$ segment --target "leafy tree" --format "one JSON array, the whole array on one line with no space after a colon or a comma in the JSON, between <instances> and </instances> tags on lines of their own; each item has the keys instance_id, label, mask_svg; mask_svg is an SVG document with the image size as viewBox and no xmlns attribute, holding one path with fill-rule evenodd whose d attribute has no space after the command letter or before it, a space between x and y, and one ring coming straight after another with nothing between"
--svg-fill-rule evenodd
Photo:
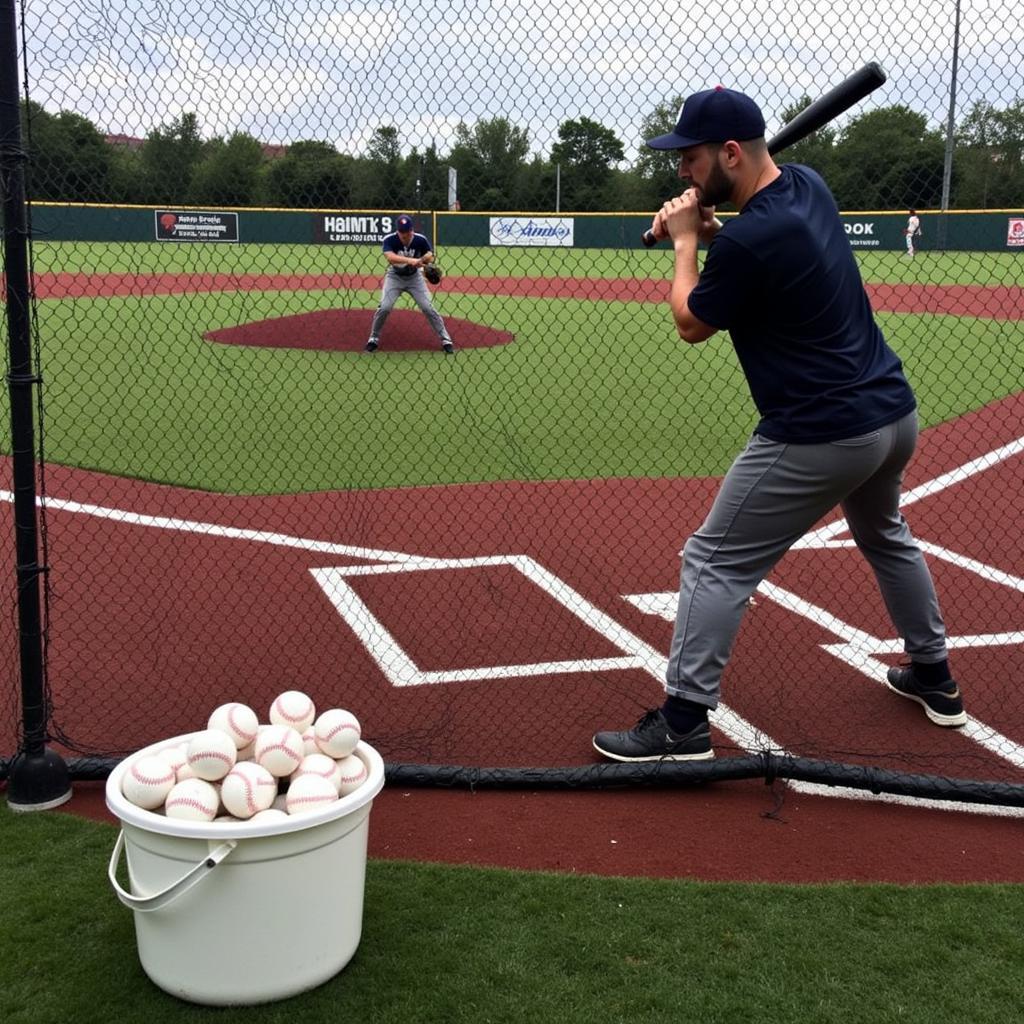
<instances>
[{"instance_id":1,"label":"leafy tree","mask_svg":"<svg viewBox=\"0 0 1024 1024\"><path fill-rule=\"evenodd\" d=\"M841 209L901 209L940 206L945 142L940 132L928 129L926 117L900 104L870 111L850 122L838 135L830 184Z\"/></svg>"},{"instance_id":2,"label":"leafy tree","mask_svg":"<svg viewBox=\"0 0 1024 1024\"><path fill-rule=\"evenodd\" d=\"M359 197L358 205L375 208L386 209L402 204L404 200L404 170L397 127L382 124L374 131L368 143L366 158L358 162L357 186L355 190Z\"/></svg>"},{"instance_id":3,"label":"leafy tree","mask_svg":"<svg viewBox=\"0 0 1024 1024\"><path fill-rule=\"evenodd\" d=\"M669 198L682 192L682 185L678 176L679 157L675 151L659 151L642 144L635 165L636 172L647 185L649 198L642 208L656 208ZM648 139L673 131L678 121L679 112L685 97L677 96L660 105L642 121L640 130L641 138Z\"/></svg>"},{"instance_id":4,"label":"leafy tree","mask_svg":"<svg viewBox=\"0 0 1024 1024\"><path fill-rule=\"evenodd\" d=\"M406 209L418 210L447 209L448 173L447 164L443 163L433 143L422 154L414 147L402 164L399 190L394 202Z\"/></svg>"},{"instance_id":5,"label":"leafy tree","mask_svg":"<svg viewBox=\"0 0 1024 1024\"><path fill-rule=\"evenodd\" d=\"M202 158L196 168L189 190L188 199L190 203L224 206L246 206L254 203L263 156L262 147L258 140L247 134L235 133L226 142L218 137L205 145Z\"/></svg>"},{"instance_id":6,"label":"leafy tree","mask_svg":"<svg viewBox=\"0 0 1024 1024\"><path fill-rule=\"evenodd\" d=\"M955 205L964 208L997 208L1018 206L1024 193L1024 101L1019 99L1002 111L987 101L978 101L973 105L956 131L953 167L956 178Z\"/></svg>"},{"instance_id":7,"label":"leafy tree","mask_svg":"<svg viewBox=\"0 0 1024 1024\"><path fill-rule=\"evenodd\" d=\"M522 165L516 179L511 205L514 209L527 211L554 212L556 205L556 171L554 166L539 155L535 155L529 162ZM560 205L562 210L568 209L563 201Z\"/></svg>"},{"instance_id":8,"label":"leafy tree","mask_svg":"<svg viewBox=\"0 0 1024 1024\"><path fill-rule=\"evenodd\" d=\"M40 200L76 202L105 202L115 198L113 176L114 156L103 136L89 120L73 112L63 111L53 116L37 103L29 101L21 107L23 143L30 148L26 184L31 197Z\"/></svg>"},{"instance_id":9,"label":"leafy tree","mask_svg":"<svg viewBox=\"0 0 1024 1024\"><path fill-rule=\"evenodd\" d=\"M551 162L562 166L564 208L586 212L604 209L607 201L605 191L611 177L612 165L625 158L622 144L612 131L585 117L561 123L558 130L559 141L552 147Z\"/></svg>"},{"instance_id":10,"label":"leafy tree","mask_svg":"<svg viewBox=\"0 0 1024 1024\"><path fill-rule=\"evenodd\" d=\"M262 195L268 205L295 208L343 208L350 205L351 196L352 160L340 155L331 144L315 140L304 140L292 144L283 158L273 161L263 173Z\"/></svg>"},{"instance_id":11,"label":"leafy tree","mask_svg":"<svg viewBox=\"0 0 1024 1024\"><path fill-rule=\"evenodd\" d=\"M147 202L162 204L182 203L188 194L194 172L202 154L203 144L200 134L197 116L193 113L183 113L168 124L160 126L149 133L140 151L141 189Z\"/></svg>"},{"instance_id":12,"label":"leafy tree","mask_svg":"<svg viewBox=\"0 0 1024 1024\"><path fill-rule=\"evenodd\" d=\"M472 129L461 123L456 127L454 144L449 159L451 164L457 168L460 180L460 197L463 209L485 209L506 210L512 208L510 200L515 195L515 184L529 151L528 130L514 127L506 118L496 117L476 122Z\"/></svg>"}]
</instances>

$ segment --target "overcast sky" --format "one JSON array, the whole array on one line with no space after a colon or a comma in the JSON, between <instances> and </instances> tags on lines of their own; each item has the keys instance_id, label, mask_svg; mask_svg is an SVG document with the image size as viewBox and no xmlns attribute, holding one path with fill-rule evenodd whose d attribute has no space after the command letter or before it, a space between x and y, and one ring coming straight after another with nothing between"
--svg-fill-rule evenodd
<instances>
[{"instance_id":1,"label":"overcast sky","mask_svg":"<svg viewBox=\"0 0 1024 1024\"><path fill-rule=\"evenodd\" d=\"M204 138L243 130L269 143L324 138L346 153L360 153L373 130L384 123L397 127L403 152L435 142L442 153L449 148L456 124L500 115L529 130L532 152L548 154L561 121L585 116L615 130L631 160L641 143L640 123L659 103L719 83L748 92L760 100L771 134L781 126L781 110L805 93L814 96L872 59L882 64L890 80L854 111L900 102L928 115L932 127L944 128L948 109L955 0L774 0L770 12L766 0L721 0L716 4L624 0L570 4L548 0L364 0L206 0L28 0L29 73L33 98L49 110L70 109L87 116L105 132L140 136L186 111L197 112ZM957 107L959 116L981 98L1003 107L1024 94L1022 0L962 0Z\"/></svg>"}]
</instances>

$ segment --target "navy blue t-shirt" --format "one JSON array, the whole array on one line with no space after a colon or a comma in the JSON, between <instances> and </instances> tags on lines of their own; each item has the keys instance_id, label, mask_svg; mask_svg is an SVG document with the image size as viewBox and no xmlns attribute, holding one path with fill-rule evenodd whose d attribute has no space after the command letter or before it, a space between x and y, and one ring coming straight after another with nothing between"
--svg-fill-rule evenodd
<instances>
[{"instance_id":1,"label":"navy blue t-shirt","mask_svg":"<svg viewBox=\"0 0 1024 1024\"><path fill-rule=\"evenodd\" d=\"M385 254L389 252L408 257L418 259L432 251L432 246L424 234L414 233L407 247L403 244L396 231L395 232L385 236L382 242L382 250ZM390 271L401 277L413 276L419 268L410 265L390 266Z\"/></svg>"},{"instance_id":2,"label":"navy blue t-shirt","mask_svg":"<svg viewBox=\"0 0 1024 1024\"><path fill-rule=\"evenodd\" d=\"M711 327L728 330L761 418L755 432L778 442L822 443L864 434L900 419L917 406L898 357L886 343L876 322L834 199L822 178L808 166L783 164L780 177L754 195L736 217L727 220L711 244L698 282L687 301L692 314Z\"/></svg>"}]
</instances>

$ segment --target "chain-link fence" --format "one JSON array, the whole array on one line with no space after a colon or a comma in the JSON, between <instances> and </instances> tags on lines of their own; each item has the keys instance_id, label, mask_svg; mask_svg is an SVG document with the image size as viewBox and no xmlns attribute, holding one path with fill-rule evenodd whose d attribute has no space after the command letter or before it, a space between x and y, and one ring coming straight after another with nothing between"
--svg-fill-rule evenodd
<instances>
[{"instance_id":1,"label":"chain-link fence","mask_svg":"<svg viewBox=\"0 0 1024 1024\"><path fill-rule=\"evenodd\" d=\"M638 243L653 211L680 189L675 156L642 145L674 125L682 97L721 82L759 101L771 136L814 98L869 60L880 62L889 81L852 109L776 158L818 168L833 189L880 324L917 393L923 435L906 481L905 512L932 565L970 720L963 730L937 730L880 684L903 648L842 519L826 518L779 564L751 600L726 673L714 740L719 757L772 752L919 775L1020 784L1024 760L1021 695L1024 546L1021 536L1024 210L1022 27L1018 6L906 0L865 6L731 3L714 11L663 4L554 7L529 1L431 5L384 2L109 3L31 0L23 5L22 127L32 228L33 336L43 383L37 432L46 542L46 641L50 739L64 754L109 757L203 726L212 707L236 699L260 712L285 688L356 712L367 736L393 764L586 768L595 729L624 726L660 700L683 542L707 514L718 481L756 424L756 412L726 335L692 347L678 340L667 305L672 252ZM373 325L387 266L380 246L404 212L432 244L444 281L402 293L387 323ZM3 634L10 679L0 753L19 749L15 612Z\"/></svg>"}]
</instances>

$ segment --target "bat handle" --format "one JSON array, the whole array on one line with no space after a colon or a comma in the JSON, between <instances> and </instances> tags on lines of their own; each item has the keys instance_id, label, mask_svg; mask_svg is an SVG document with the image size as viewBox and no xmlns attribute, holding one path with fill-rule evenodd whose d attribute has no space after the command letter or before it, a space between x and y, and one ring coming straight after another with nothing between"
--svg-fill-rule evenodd
<instances>
[{"instance_id":1,"label":"bat handle","mask_svg":"<svg viewBox=\"0 0 1024 1024\"><path fill-rule=\"evenodd\" d=\"M658 243L661 239L658 238L651 229L647 229L640 238L644 246L648 248L652 247Z\"/></svg>"}]
</instances>

